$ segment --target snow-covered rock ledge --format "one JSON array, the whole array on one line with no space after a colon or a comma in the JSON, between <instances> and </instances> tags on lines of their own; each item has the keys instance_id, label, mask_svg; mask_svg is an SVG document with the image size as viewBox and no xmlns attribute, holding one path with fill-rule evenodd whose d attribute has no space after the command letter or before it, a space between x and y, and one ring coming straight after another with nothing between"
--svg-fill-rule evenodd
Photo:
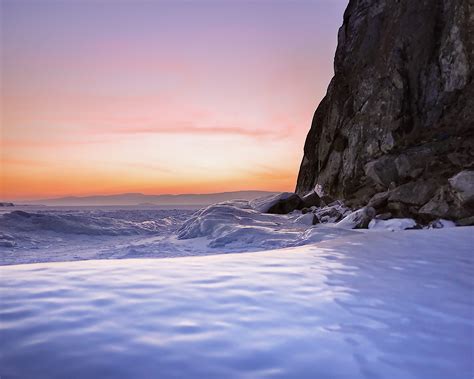
<instances>
[{"instance_id":1,"label":"snow-covered rock ledge","mask_svg":"<svg viewBox=\"0 0 474 379\"><path fill-rule=\"evenodd\" d=\"M142 378L159 377L163 379L176 377L195 378L403 378L458 379L471 377L474 369L472 364L474 323L472 318L474 285L473 226L438 230L414 230L398 232L358 233L308 246L250 254L235 254L153 260L145 259L34 264L0 267L0 373L2 377L43 378L85 377Z\"/></svg>"}]
</instances>

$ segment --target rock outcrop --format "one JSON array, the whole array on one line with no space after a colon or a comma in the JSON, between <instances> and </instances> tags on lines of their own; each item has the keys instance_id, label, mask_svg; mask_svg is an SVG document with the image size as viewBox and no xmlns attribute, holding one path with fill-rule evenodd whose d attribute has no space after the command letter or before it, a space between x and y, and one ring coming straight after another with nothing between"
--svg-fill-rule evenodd
<instances>
[{"instance_id":1,"label":"rock outcrop","mask_svg":"<svg viewBox=\"0 0 474 379\"><path fill-rule=\"evenodd\" d=\"M328 87L327 93L317 109L306 141L296 191L301 197L318 187L332 197L343 200L353 208L359 208L368 204L370 200L380 203L375 207L379 213L390 213L397 217L414 216L427 222L438 217L457 220L468 218L474 214L474 206L472 202L474 159L474 0L350 0L339 35L334 65L335 75Z\"/></svg>"}]
</instances>

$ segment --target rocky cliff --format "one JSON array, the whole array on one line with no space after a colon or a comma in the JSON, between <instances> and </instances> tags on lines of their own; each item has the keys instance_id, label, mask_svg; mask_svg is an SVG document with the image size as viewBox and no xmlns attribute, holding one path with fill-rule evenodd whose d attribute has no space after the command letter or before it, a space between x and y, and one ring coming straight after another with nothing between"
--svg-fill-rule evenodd
<instances>
[{"instance_id":1,"label":"rocky cliff","mask_svg":"<svg viewBox=\"0 0 474 379\"><path fill-rule=\"evenodd\" d=\"M427 219L446 218L459 220L473 215L474 159L474 0L350 0L338 36L338 44L334 64L335 74L329 85L326 95L316 110L306 142L296 189L297 194L304 195L319 185L329 195L344 200L353 207L360 207L370 202L381 212L391 212L395 217L410 216Z\"/></svg>"}]
</instances>

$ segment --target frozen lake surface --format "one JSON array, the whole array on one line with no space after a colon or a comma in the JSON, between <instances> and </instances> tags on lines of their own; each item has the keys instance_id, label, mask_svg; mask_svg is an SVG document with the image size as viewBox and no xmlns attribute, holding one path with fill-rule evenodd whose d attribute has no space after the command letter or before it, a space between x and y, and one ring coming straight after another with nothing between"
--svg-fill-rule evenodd
<instances>
[{"instance_id":1,"label":"frozen lake surface","mask_svg":"<svg viewBox=\"0 0 474 379\"><path fill-rule=\"evenodd\" d=\"M375 378L471 379L474 374L473 362L474 310L473 261L474 227L434 230L412 230L397 232L348 233L320 243L266 252L163 259L102 260L74 262L13 265L0 267L0 377L5 378ZM15 236L18 250L26 252L27 235L26 231ZM40 251L45 251L41 234L35 233ZM267 231L269 220L261 220L262 233ZM288 233L300 233L291 228Z\"/></svg>"}]
</instances>

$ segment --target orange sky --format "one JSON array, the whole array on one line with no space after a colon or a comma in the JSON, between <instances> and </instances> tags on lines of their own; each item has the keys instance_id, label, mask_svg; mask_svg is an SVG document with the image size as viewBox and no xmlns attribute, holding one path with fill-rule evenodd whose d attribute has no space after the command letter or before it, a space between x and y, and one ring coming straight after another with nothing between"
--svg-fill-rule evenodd
<instances>
[{"instance_id":1,"label":"orange sky","mask_svg":"<svg viewBox=\"0 0 474 379\"><path fill-rule=\"evenodd\" d=\"M293 190L306 134L309 129L313 112L324 94L332 73L332 63L337 33L347 1L333 0L288 2L244 1L149 2L69 1L6 1L1 2L1 200L35 199L60 196L142 192L148 194L173 193L199 193L249 189L276 190Z\"/></svg>"}]
</instances>

